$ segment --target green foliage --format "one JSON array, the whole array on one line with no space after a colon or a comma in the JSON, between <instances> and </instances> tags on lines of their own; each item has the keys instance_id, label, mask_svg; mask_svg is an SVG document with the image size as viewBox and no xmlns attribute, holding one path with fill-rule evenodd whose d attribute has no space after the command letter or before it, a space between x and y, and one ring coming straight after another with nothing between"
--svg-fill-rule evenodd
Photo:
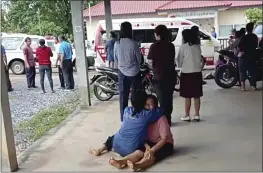
<instances>
[{"instance_id":1,"label":"green foliage","mask_svg":"<svg viewBox=\"0 0 263 173\"><path fill-rule=\"evenodd\" d=\"M246 10L245 15L247 16L248 20L255 23L262 22L263 18L262 9L260 8L252 8L254 9L250 9Z\"/></svg>"}]
</instances>

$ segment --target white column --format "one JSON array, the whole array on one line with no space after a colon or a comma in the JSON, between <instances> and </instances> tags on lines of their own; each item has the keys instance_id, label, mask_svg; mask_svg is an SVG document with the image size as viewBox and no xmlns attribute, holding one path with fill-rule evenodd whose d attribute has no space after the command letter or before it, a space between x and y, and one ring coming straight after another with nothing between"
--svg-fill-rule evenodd
<instances>
[{"instance_id":1,"label":"white column","mask_svg":"<svg viewBox=\"0 0 263 173\"><path fill-rule=\"evenodd\" d=\"M111 0L104 0L105 15L106 31L107 38L109 38L109 34L111 30L112 32L112 20L111 5Z\"/></svg>"},{"instance_id":2,"label":"white column","mask_svg":"<svg viewBox=\"0 0 263 173\"><path fill-rule=\"evenodd\" d=\"M0 172L5 171L16 171L18 168L17 158L16 154L16 150L14 140L14 136L13 131L12 122L9 104L9 99L8 95L6 78L5 71L5 66L2 58L0 58L1 60L0 69L1 67L1 103L0 111L1 115L1 123L0 121L1 127L1 150L0 160L1 158Z\"/></svg>"},{"instance_id":3,"label":"white column","mask_svg":"<svg viewBox=\"0 0 263 173\"><path fill-rule=\"evenodd\" d=\"M88 73L88 61L86 57L85 40L83 26L84 28L83 19L83 9L82 11L83 0L71 0L71 6L72 22L73 28L74 40L76 59L77 66L78 72L77 70L77 75L79 90L81 94L81 107L85 108L90 105L91 105L90 92L89 82Z\"/></svg>"},{"instance_id":4,"label":"white column","mask_svg":"<svg viewBox=\"0 0 263 173\"><path fill-rule=\"evenodd\" d=\"M217 34L217 37L219 37L219 27L218 16L218 12L219 14L218 9L215 13L214 20L214 24L215 30Z\"/></svg>"}]
</instances>

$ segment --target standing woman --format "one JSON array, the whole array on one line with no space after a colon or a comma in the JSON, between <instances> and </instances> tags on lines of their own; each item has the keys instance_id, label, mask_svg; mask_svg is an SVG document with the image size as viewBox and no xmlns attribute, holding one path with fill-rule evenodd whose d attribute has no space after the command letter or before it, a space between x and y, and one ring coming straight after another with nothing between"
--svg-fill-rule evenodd
<instances>
[{"instance_id":1,"label":"standing woman","mask_svg":"<svg viewBox=\"0 0 263 173\"><path fill-rule=\"evenodd\" d=\"M105 47L107 54L107 60L109 64L110 69L111 68L115 68L114 59L114 45L116 41L116 37L117 37L115 33L112 31L111 30L110 35L111 39L107 41Z\"/></svg>"},{"instance_id":2,"label":"standing woman","mask_svg":"<svg viewBox=\"0 0 263 173\"><path fill-rule=\"evenodd\" d=\"M176 81L176 76L177 74L175 70L175 49L174 45L170 42L169 37L169 31L165 25L158 25L155 29L155 37L157 41L151 45L150 49L149 50L148 59L152 61L154 76L154 85L158 99L160 103L160 107L164 109L164 114L167 118L169 125L171 125L171 116L173 109L173 94Z\"/></svg>"},{"instance_id":3,"label":"standing woman","mask_svg":"<svg viewBox=\"0 0 263 173\"><path fill-rule=\"evenodd\" d=\"M141 89L142 83L140 75L141 54L140 49L137 42L132 39L132 34L133 32L131 23L127 22L123 22L122 24L121 22L120 35L120 39L115 43L114 48L114 59L115 61L118 65L119 73L118 71L119 89L120 111L121 117L121 121L123 121L123 114L124 110L128 105L128 100L131 87L132 89L132 93L131 98L133 101L134 94L136 91Z\"/></svg>"},{"instance_id":4,"label":"standing woman","mask_svg":"<svg viewBox=\"0 0 263 173\"><path fill-rule=\"evenodd\" d=\"M181 120L186 121L190 121L191 119L190 117L191 99L194 98L195 115L192 118L192 120L200 121L200 99L203 95L202 82L202 77L201 56L201 49L196 38L197 36L189 29L185 29L182 33L184 44L180 47L178 56L177 61L178 59L178 67L181 68L180 87L180 96L184 98L185 98L185 116L181 118Z\"/></svg>"}]
</instances>

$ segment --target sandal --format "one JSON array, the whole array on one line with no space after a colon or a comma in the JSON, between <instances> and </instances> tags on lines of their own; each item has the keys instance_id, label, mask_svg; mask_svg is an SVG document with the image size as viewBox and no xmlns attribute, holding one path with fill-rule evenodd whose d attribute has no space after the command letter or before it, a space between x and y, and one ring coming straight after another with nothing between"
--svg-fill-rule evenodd
<instances>
[{"instance_id":1,"label":"sandal","mask_svg":"<svg viewBox=\"0 0 263 173\"><path fill-rule=\"evenodd\" d=\"M190 122L191 120L190 116L186 116L181 118L182 121L186 121Z\"/></svg>"},{"instance_id":2,"label":"sandal","mask_svg":"<svg viewBox=\"0 0 263 173\"><path fill-rule=\"evenodd\" d=\"M192 121L198 121L199 123L200 120L200 116L194 115L196 116L192 117Z\"/></svg>"}]
</instances>

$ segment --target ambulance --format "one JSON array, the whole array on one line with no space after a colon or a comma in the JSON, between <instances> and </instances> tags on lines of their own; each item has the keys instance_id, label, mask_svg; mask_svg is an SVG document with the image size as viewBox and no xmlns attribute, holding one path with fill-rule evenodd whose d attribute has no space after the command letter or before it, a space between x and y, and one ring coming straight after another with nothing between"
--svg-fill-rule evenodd
<instances>
[{"instance_id":1,"label":"ambulance","mask_svg":"<svg viewBox=\"0 0 263 173\"><path fill-rule=\"evenodd\" d=\"M112 20L113 31L118 35L120 28L121 23L127 21L132 24L133 32L133 39L140 43L145 59L147 58L148 52L151 44L155 41L154 30L156 26L161 25L165 25L169 30L171 36L171 40L175 47L176 52L175 61L178 54L179 48L182 44L183 40L182 39L182 31L185 29L189 29L193 26L198 26L200 31L201 43L202 54L206 60L206 66L213 66L218 58L218 54L216 53L221 47L220 42L216 39L209 33L196 24L188 20L181 18L139 18L137 19L116 19ZM106 35L106 29L105 20L99 21L96 29L95 38L95 44L94 48L96 53L95 63L95 67L107 67L106 58L105 44L107 40Z\"/></svg>"}]
</instances>

